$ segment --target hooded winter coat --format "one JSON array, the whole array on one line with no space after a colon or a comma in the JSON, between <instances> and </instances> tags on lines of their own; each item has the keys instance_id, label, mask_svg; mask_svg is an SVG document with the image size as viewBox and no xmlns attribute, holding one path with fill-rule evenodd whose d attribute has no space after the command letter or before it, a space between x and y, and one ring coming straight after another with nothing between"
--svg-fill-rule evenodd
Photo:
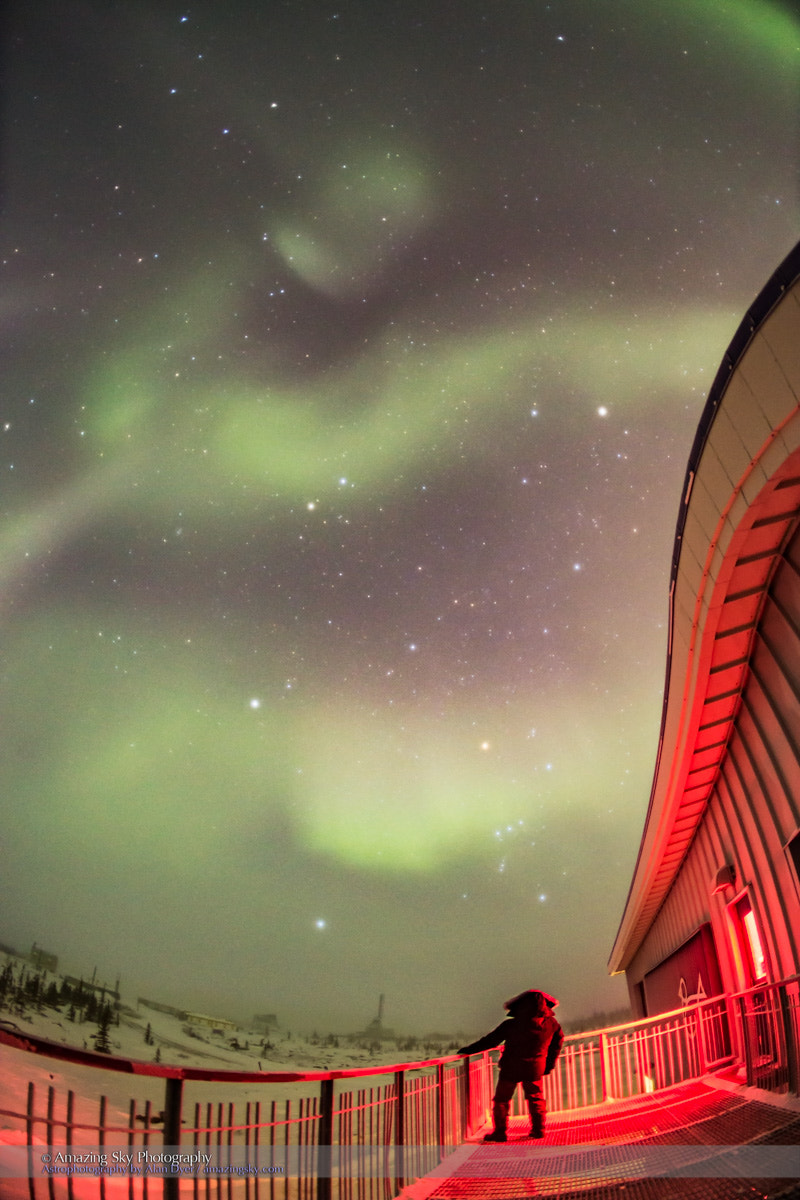
<instances>
[{"instance_id":1,"label":"hooded winter coat","mask_svg":"<svg viewBox=\"0 0 800 1200\"><path fill-rule=\"evenodd\" d=\"M460 1054L475 1053L505 1044L499 1063L501 1076L539 1080L553 1069L563 1042L563 1033L549 1006L553 999L540 991L532 990L523 993L504 1004L510 1017L488 1034L460 1050Z\"/></svg>"}]
</instances>

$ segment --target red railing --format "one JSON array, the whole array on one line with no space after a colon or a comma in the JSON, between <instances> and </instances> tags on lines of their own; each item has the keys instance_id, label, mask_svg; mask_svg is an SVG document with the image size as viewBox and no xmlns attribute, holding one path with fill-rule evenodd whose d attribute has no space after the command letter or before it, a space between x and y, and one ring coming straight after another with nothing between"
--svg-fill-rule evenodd
<instances>
[{"instance_id":1,"label":"red railing","mask_svg":"<svg viewBox=\"0 0 800 1200\"><path fill-rule=\"evenodd\" d=\"M15 1142L25 1160L13 1195L36 1200L74 1200L191 1196L281 1200L390 1200L408 1183L431 1171L452 1148L483 1129L490 1116L496 1052L464 1058L456 1056L366 1069L302 1073L252 1073L146 1063L79 1050L0 1027L0 1149L4 1157ZM733 1061L744 1066L749 1084L797 1093L800 1023L797 978L730 997L719 997L656 1017L567 1037L555 1070L545 1081L548 1110L572 1110L657 1090L693 1078ZM131 1155L155 1166L144 1176L109 1170L94 1177L44 1175L42 1157L52 1147L64 1155L87 1146L113 1164L115 1154ZM196 1167L188 1178L164 1177L156 1170L158 1155L175 1151L207 1156L214 1168L208 1173Z\"/></svg>"},{"instance_id":2,"label":"red railing","mask_svg":"<svg viewBox=\"0 0 800 1200\"><path fill-rule=\"evenodd\" d=\"M723 996L687 1008L618 1026L567 1036L555 1070L545 1079L545 1094L548 1111L565 1111L654 1091L699 1076L730 1061L731 1055L727 1005Z\"/></svg>"},{"instance_id":3,"label":"red railing","mask_svg":"<svg viewBox=\"0 0 800 1200\"><path fill-rule=\"evenodd\" d=\"M427 1173L452 1149L485 1123L492 1078L487 1057L471 1061L458 1056L364 1069L323 1072L248 1073L146 1063L84 1051L0 1028L5 1098L15 1092L17 1108L0 1099L0 1145L15 1141L25 1148L29 1196L104 1196L114 1180L115 1154L131 1155L153 1166L146 1176L126 1176L128 1196L177 1196L180 1191L196 1195L243 1196L322 1200L335 1195L338 1200L389 1200L408 1182ZM107 1170L90 1183L79 1173L61 1178L43 1173L42 1153L61 1146L65 1158L75 1150L103 1157ZM206 1154L220 1170L187 1180L160 1177L159 1155L164 1147ZM60 1064L70 1064L58 1085L28 1078L44 1059L50 1079ZM149 1097L128 1100L132 1075ZM300 1089L307 1094L277 1100L268 1096ZM218 1095L240 1093L235 1098L208 1100L209 1084ZM256 1090L264 1095L263 1101L241 1094Z\"/></svg>"},{"instance_id":4,"label":"red railing","mask_svg":"<svg viewBox=\"0 0 800 1200\"><path fill-rule=\"evenodd\" d=\"M734 1024L738 1056L743 1063L749 1085L780 1092L800 1093L800 975L777 983L759 985L732 998L735 1015Z\"/></svg>"}]
</instances>

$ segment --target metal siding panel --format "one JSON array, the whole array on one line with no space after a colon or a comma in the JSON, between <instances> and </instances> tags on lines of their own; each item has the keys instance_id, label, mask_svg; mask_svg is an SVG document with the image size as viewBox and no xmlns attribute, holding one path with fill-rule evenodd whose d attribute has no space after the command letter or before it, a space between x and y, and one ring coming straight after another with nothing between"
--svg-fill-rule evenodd
<instances>
[{"instance_id":1,"label":"metal siding panel","mask_svg":"<svg viewBox=\"0 0 800 1200\"><path fill-rule=\"evenodd\" d=\"M744 876L744 868L739 851L738 828L734 802L725 776L721 774L716 788L712 813L720 833L720 843L724 850L722 861L733 864L737 873L736 891L740 890ZM725 954L725 964L723 968L723 977L728 991L736 991L740 985L736 972L728 908L731 896L727 895L721 900L717 913L719 927L723 933L722 943Z\"/></svg>"},{"instance_id":2,"label":"metal siding panel","mask_svg":"<svg viewBox=\"0 0 800 1200\"><path fill-rule=\"evenodd\" d=\"M743 811L748 847L753 862L752 881L753 892L761 899L758 915L774 979L794 973L797 968L797 955L787 928L788 915L778 880L778 865L783 863L782 841L779 837L767 785L772 774L770 762L757 727L745 711L739 724L735 763L749 801Z\"/></svg>"},{"instance_id":3,"label":"metal siding panel","mask_svg":"<svg viewBox=\"0 0 800 1200\"><path fill-rule=\"evenodd\" d=\"M725 561L727 553L727 528L724 521L720 527L719 535L721 540L717 542L711 560L709 567L709 575L716 585L719 580L721 574L725 568ZM721 597L712 597L709 598L715 607L719 608L721 603Z\"/></svg>"},{"instance_id":4,"label":"metal siding panel","mask_svg":"<svg viewBox=\"0 0 800 1200\"><path fill-rule=\"evenodd\" d=\"M705 747L697 749L691 759L690 775L694 772L704 770L717 765L725 746L718 743L709 747Z\"/></svg>"},{"instance_id":5,"label":"metal siding panel","mask_svg":"<svg viewBox=\"0 0 800 1200\"><path fill-rule=\"evenodd\" d=\"M800 577L800 536L795 534L785 549L784 554L785 562L791 566L793 575Z\"/></svg>"},{"instance_id":6,"label":"metal siding panel","mask_svg":"<svg viewBox=\"0 0 800 1200\"><path fill-rule=\"evenodd\" d=\"M762 591L764 587L772 565L771 560L762 558L758 558L752 561L740 561L735 568L731 582L731 589L734 595L738 595L744 592Z\"/></svg>"},{"instance_id":7,"label":"metal siding panel","mask_svg":"<svg viewBox=\"0 0 800 1200\"><path fill-rule=\"evenodd\" d=\"M792 454L796 452L800 445L800 413L795 413L771 443L765 450L759 461L761 467L766 478L770 479L781 471Z\"/></svg>"},{"instance_id":8,"label":"metal siding panel","mask_svg":"<svg viewBox=\"0 0 800 1200\"><path fill-rule=\"evenodd\" d=\"M738 689L734 694L728 694L705 704L702 711L700 725L702 729L707 729L732 716L735 711L739 701Z\"/></svg>"},{"instance_id":9,"label":"metal siding panel","mask_svg":"<svg viewBox=\"0 0 800 1200\"><path fill-rule=\"evenodd\" d=\"M730 538L739 527L743 519L747 516L748 510L748 506L745 498L738 493L727 511L726 520L726 532L725 543L728 544Z\"/></svg>"},{"instance_id":10,"label":"metal siding panel","mask_svg":"<svg viewBox=\"0 0 800 1200\"><path fill-rule=\"evenodd\" d=\"M689 546L684 543L684 550L681 556L676 587L680 590L681 596L686 595L688 602L688 610L693 616L695 602L702 583L703 575L703 569Z\"/></svg>"},{"instance_id":11,"label":"metal siding panel","mask_svg":"<svg viewBox=\"0 0 800 1200\"><path fill-rule=\"evenodd\" d=\"M781 482L776 489L776 495L780 497L780 502L782 507L788 509L793 509L796 513L800 512L800 473L791 475Z\"/></svg>"},{"instance_id":12,"label":"metal siding panel","mask_svg":"<svg viewBox=\"0 0 800 1200\"><path fill-rule=\"evenodd\" d=\"M773 362L779 369L787 391L795 397L795 403L800 397L800 342L797 336L798 322L800 318L800 290L796 287L773 312L757 340L763 343ZM775 393L770 393L768 402L759 394L758 401L768 420L772 420L771 412L776 408L780 411L781 400L786 403L786 399L777 389ZM767 367L769 380L773 378L772 371Z\"/></svg>"},{"instance_id":13,"label":"metal siding panel","mask_svg":"<svg viewBox=\"0 0 800 1200\"><path fill-rule=\"evenodd\" d=\"M800 760L797 743L787 737L785 726L777 718L769 696L762 691L759 681L753 678L752 685L754 694L758 693L758 702L751 700L756 717L762 727L775 761L775 772L780 785L780 792L776 799L776 820L782 839L786 840L800 822Z\"/></svg>"},{"instance_id":14,"label":"metal siding panel","mask_svg":"<svg viewBox=\"0 0 800 1200\"><path fill-rule=\"evenodd\" d=\"M769 804L762 779L767 773L768 753L761 733L750 718L738 721L733 761L726 767L721 785L712 792L704 815L682 867L631 967L639 978L674 952L704 921L711 921L725 985L734 988L727 911L731 896L711 897L711 885L717 868L730 860L737 868L737 885L751 885L771 967L777 976L795 973L800 966L790 927L800 906L795 889L787 889L789 871L782 849L782 822L776 820L775 803ZM756 682L747 688L751 703L763 710L764 725L780 730ZM788 767L797 774L800 766L784 737L769 745L773 755L789 755Z\"/></svg>"},{"instance_id":15,"label":"metal siding panel","mask_svg":"<svg viewBox=\"0 0 800 1200\"><path fill-rule=\"evenodd\" d=\"M739 367L739 372L753 393L755 402L771 428L777 428L785 421L797 404L797 395L788 381L786 372L780 360L784 358L788 364L794 355L786 342L785 331L776 329L768 341L763 332L756 335L748 348ZM793 340L797 342L797 328L795 327Z\"/></svg>"},{"instance_id":16,"label":"metal siding panel","mask_svg":"<svg viewBox=\"0 0 800 1200\"><path fill-rule=\"evenodd\" d=\"M701 788L710 786L715 779L718 763L715 762L709 765L701 766L691 769L688 776L687 783L689 789ZM694 819L695 813L687 814L688 819Z\"/></svg>"},{"instance_id":17,"label":"metal siding panel","mask_svg":"<svg viewBox=\"0 0 800 1200\"><path fill-rule=\"evenodd\" d=\"M759 495L767 483L768 478L760 462L749 473L746 478L741 481L741 491L748 505L753 505L757 500Z\"/></svg>"},{"instance_id":18,"label":"metal siding panel","mask_svg":"<svg viewBox=\"0 0 800 1200\"><path fill-rule=\"evenodd\" d=\"M748 535L746 560L752 559L758 555L768 556L773 554L783 543L794 520L794 514L787 514L763 524L756 524Z\"/></svg>"},{"instance_id":19,"label":"metal siding panel","mask_svg":"<svg viewBox=\"0 0 800 1200\"><path fill-rule=\"evenodd\" d=\"M693 560L704 567L708 556L709 539L692 506L686 518L683 537L683 552L681 558L682 565L685 557L690 554Z\"/></svg>"},{"instance_id":20,"label":"metal siding panel","mask_svg":"<svg viewBox=\"0 0 800 1200\"><path fill-rule=\"evenodd\" d=\"M737 663L746 662L748 652L752 638L752 627L746 627L735 631L731 631L715 639L710 670L714 676ZM721 685L717 679L712 679L711 685L716 692Z\"/></svg>"},{"instance_id":21,"label":"metal siding panel","mask_svg":"<svg viewBox=\"0 0 800 1200\"><path fill-rule=\"evenodd\" d=\"M771 449L781 453L784 458L788 458L800 448L800 412L783 427L779 436Z\"/></svg>"},{"instance_id":22,"label":"metal siding panel","mask_svg":"<svg viewBox=\"0 0 800 1200\"><path fill-rule=\"evenodd\" d=\"M727 629L753 625L757 617L762 600L761 592L759 590L755 592L747 591L737 593L735 598L727 601L724 607L720 622L720 632L724 633Z\"/></svg>"},{"instance_id":23,"label":"metal siding panel","mask_svg":"<svg viewBox=\"0 0 800 1200\"><path fill-rule=\"evenodd\" d=\"M788 548L797 569L776 567L776 554L797 518L800 500L800 364L800 283L770 312L735 368L695 468L695 482L681 539L673 604L672 665L667 686L676 703L668 705L662 736L664 776L655 780L654 802L665 805L672 818L672 837L662 848L662 858L650 864L656 876L628 906L613 955L625 954L625 943L638 946L629 963L629 977L640 977L675 951L706 917L721 936L720 964L729 986L734 986L726 897L709 896L714 870L728 860L736 867L740 888L750 885L772 970L791 974L799 969L797 949L788 930L796 915L782 899L787 862L783 849L789 821L796 830L800 800L800 544ZM700 688L692 703L703 703L700 738L683 744L685 693ZM668 780L682 777L688 766L690 773L683 796L665 792ZM763 589L775 585L776 602L762 615ZM729 635L709 644L701 640L716 629ZM760 636L753 624L764 617ZM705 688L709 657L713 671ZM676 753L687 758L670 764Z\"/></svg>"},{"instance_id":24,"label":"metal siding panel","mask_svg":"<svg viewBox=\"0 0 800 1200\"><path fill-rule=\"evenodd\" d=\"M718 497L720 508L724 508L733 489L734 480L713 445L709 441L704 448L697 470L697 479L702 479L705 487L709 494ZM746 453L742 444L740 453L743 457Z\"/></svg>"},{"instance_id":25,"label":"metal siding panel","mask_svg":"<svg viewBox=\"0 0 800 1200\"><path fill-rule=\"evenodd\" d=\"M704 735L698 737L696 744L696 754L701 755L716 753L718 755L723 754L726 739L707 731Z\"/></svg>"},{"instance_id":26,"label":"metal siding panel","mask_svg":"<svg viewBox=\"0 0 800 1200\"><path fill-rule=\"evenodd\" d=\"M735 373L725 393L725 403L720 409L715 420L715 427L718 423L722 428L729 426L732 433L738 437L750 462L754 461L765 444L772 437L772 429L764 413L757 404L752 391L741 374Z\"/></svg>"},{"instance_id":27,"label":"metal siding panel","mask_svg":"<svg viewBox=\"0 0 800 1200\"><path fill-rule=\"evenodd\" d=\"M692 495L689 510L688 524L690 520L700 526L703 533L703 540L706 545L710 544L717 534L721 519L721 513L718 499L714 499L705 484L702 475L698 475Z\"/></svg>"},{"instance_id":28,"label":"metal siding panel","mask_svg":"<svg viewBox=\"0 0 800 1200\"><path fill-rule=\"evenodd\" d=\"M776 574L776 578L771 589L771 594L774 598L774 607L786 615L780 617L783 622L788 621L792 623L790 627L794 636L798 636L798 622L800 622L800 577L791 563L783 563Z\"/></svg>"},{"instance_id":29,"label":"metal siding panel","mask_svg":"<svg viewBox=\"0 0 800 1200\"><path fill-rule=\"evenodd\" d=\"M705 474L706 458L709 451L715 454L730 484L724 492L719 487L719 479L713 469L713 461L709 460L709 466L713 470L709 485L709 489L725 501L730 492L751 465L751 457L739 433L729 421L719 421L719 413L711 428L706 449L703 454L698 472L699 478ZM726 396L730 390L729 386Z\"/></svg>"},{"instance_id":30,"label":"metal siding panel","mask_svg":"<svg viewBox=\"0 0 800 1200\"><path fill-rule=\"evenodd\" d=\"M790 737L800 744L800 666L796 653L791 655L787 650L792 643L797 650L796 640L787 638L785 642L780 638L780 624L786 628L785 622L779 623L779 613L773 607L769 621L763 623L752 657L752 668L757 674L764 688L769 692L776 710L785 724Z\"/></svg>"}]
</instances>

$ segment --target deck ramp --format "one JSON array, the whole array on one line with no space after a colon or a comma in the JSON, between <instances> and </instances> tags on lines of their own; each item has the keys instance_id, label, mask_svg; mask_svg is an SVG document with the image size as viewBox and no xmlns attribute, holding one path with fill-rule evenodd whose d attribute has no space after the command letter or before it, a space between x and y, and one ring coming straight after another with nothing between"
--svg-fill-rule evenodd
<instances>
[{"instance_id":1,"label":"deck ramp","mask_svg":"<svg viewBox=\"0 0 800 1200\"><path fill-rule=\"evenodd\" d=\"M464 1145L442 1163L438 1171L404 1190L402 1200L454 1200L484 1197L488 1200L520 1200L529 1196L565 1200L788 1200L800 1200L800 1103L796 1100L783 1103L755 1096L751 1090L725 1087L715 1080L698 1080L635 1099L608 1103L574 1113L550 1115L545 1138L536 1142L526 1136L528 1119L511 1120L508 1143L484 1145L478 1138ZM774 1167L778 1163L779 1176L740 1176L739 1169ZM715 1177L717 1162L727 1174Z\"/></svg>"}]
</instances>

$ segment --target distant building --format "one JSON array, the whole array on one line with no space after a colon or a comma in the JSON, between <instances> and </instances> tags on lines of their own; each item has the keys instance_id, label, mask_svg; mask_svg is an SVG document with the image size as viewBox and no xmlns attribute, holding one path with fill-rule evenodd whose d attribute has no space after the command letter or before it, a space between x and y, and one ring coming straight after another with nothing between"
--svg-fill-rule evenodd
<instances>
[{"instance_id":1,"label":"distant building","mask_svg":"<svg viewBox=\"0 0 800 1200\"><path fill-rule=\"evenodd\" d=\"M383 1018L385 999L385 995L382 993L379 998L378 1010L377 1015L364 1030L360 1031L356 1036L363 1038L368 1038L374 1041L380 1041L386 1039L391 1040L397 1036L393 1029L389 1029L383 1026Z\"/></svg>"},{"instance_id":2,"label":"distant building","mask_svg":"<svg viewBox=\"0 0 800 1200\"><path fill-rule=\"evenodd\" d=\"M279 1026L276 1014L262 1014L256 1015L252 1018L252 1029L257 1032L268 1033Z\"/></svg>"},{"instance_id":3,"label":"distant building","mask_svg":"<svg viewBox=\"0 0 800 1200\"><path fill-rule=\"evenodd\" d=\"M206 1027L223 1032L226 1031L235 1031L239 1029L239 1025L235 1022L230 1020L199 1013L185 1012L183 1018L187 1024L197 1026Z\"/></svg>"},{"instance_id":4,"label":"distant building","mask_svg":"<svg viewBox=\"0 0 800 1200\"><path fill-rule=\"evenodd\" d=\"M46 970L56 974L58 967L58 956L39 947L34 943L28 956L28 960L36 970Z\"/></svg>"},{"instance_id":5,"label":"distant building","mask_svg":"<svg viewBox=\"0 0 800 1200\"><path fill-rule=\"evenodd\" d=\"M150 1000L138 996L137 1001L137 1005L146 1007L152 1010L175 1016L182 1020L187 1018L186 1010L177 1008L173 1006Z\"/></svg>"},{"instance_id":6,"label":"distant building","mask_svg":"<svg viewBox=\"0 0 800 1200\"><path fill-rule=\"evenodd\" d=\"M654 779L638 860L608 969L626 973L634 1016L654 1015L704 998L791 978L800 972L800 244L774 274L748 312L724 358L705 407L690 458L681 502L672 568L666 689Z\"/></svg>"}]
</instances>

